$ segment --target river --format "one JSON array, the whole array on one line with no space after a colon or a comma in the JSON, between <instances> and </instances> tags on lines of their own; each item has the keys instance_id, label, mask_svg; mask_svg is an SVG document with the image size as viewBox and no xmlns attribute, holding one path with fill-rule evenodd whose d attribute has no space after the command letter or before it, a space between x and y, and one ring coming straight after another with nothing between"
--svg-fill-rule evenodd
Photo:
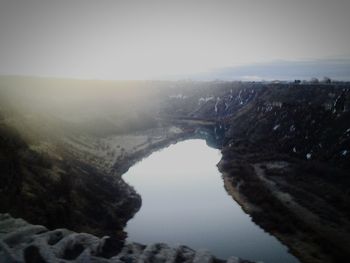
<instances>
[{"instance_id":1,"label":"river","mask_svg":"<svg viewBox=\"0 0 350 263\"><path fill-rule=\"evenodd\" d=\"M265 232L251 220L251 219L224 189L222 177L216 166L221 157L220 151L208 146L204 140L193 139L181 142L154 153L133 166L123 176L124 180L135 188L142 198L142 205L140 211L129 221L125 230L128 234L128 240L146 244L158 242L164 242L174 246L182 244L195 249L206 248L214 255L219 258L225 259L232 255L251 260L269 263L295 263L299 261L288 253L288 249L273 236Z\"/></svg>"}]
</instances>

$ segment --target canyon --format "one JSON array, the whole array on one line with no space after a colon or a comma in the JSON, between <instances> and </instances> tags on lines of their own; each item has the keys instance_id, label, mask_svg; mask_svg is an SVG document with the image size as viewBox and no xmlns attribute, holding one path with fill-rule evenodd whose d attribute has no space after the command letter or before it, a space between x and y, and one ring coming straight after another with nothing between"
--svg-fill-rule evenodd
<instances>
[{"instance_id":1,"label":"canyon","mask_svg":"<svg viewBox=\"0 0 350 263\"><path fill-rule=\"evenodd\" d=\"M139 256L147 250L143 245L123 244L127 235L123 228L141 207L142 197L122 179L122 175L134 164L158 150L180 141L198 138L206 140L207 144L219 149L222 155L218 167L223 176L226 191L258 225L288 247L291 253L302 262L341 262L350 256L348 250L350 243L350 198L348 189L350 164L350 87L348 83L314 84L242 82L152 82L132 84L141 87L143 103L131 100L119 89L117 93L120 103L111 98L113 83L94 83L108 88L104 99L109 98L102 109L91 100L84 101L81 110L88 116L83 121L80 113L65 119L69 106L49 103L34 110L25 105L19 107L18 98L12 87L32 85L25 100L37 100L38 86L45 86L51 80L15 79L4 78L1 82L0 153L1 167L0 212L11 214L3 216L6 220L19 217L35 225L45 225L45 231L64 228L97 236L109 236L110 252L102 257L112 258L121 253L129 246ZM181 250L177 259L168 262L195 262L196 252L187 248ZM46 102L56 97L54 88L50 94L43 92L42 98ZM9 245L1 242L0 257L6 257ZM56 106L60 111L43 115L43 109ZM148 248L158 251L174 251L165 245ZM71 260L90 254L84 247ZM24 260L25 242L21 239L20 260ZM138 256L124 260L120 257L121 262L136 262ZM188 261L179 259L186 253L190 255ZM160 258L158 262L166 262L168 256ZM219 259L206 254L212 262ZM143 95L147 86L153 88ZM119 112L118 117L110 113ZM45 257L39 249L40 257Z\"/></svg>"}]
</instances>

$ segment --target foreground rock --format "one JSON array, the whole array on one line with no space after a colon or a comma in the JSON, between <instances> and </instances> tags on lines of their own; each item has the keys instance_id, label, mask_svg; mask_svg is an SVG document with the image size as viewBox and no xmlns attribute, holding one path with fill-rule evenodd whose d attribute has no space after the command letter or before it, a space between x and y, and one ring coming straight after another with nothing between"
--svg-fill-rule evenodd
<instances>
[{"instance_id":1,"label":"foreground rock","mask_svg":"<svg viewBox=\"0 0 350 263\"><path fill-rule=\"evenodd\" d=\"M84 233L78 233L65 229L58 229L50 231L46 227L38 225L32 225L21 219L16 219L7 214L0 214L0 262L4 263L21 262L97 262L105 263L138 262L165 262L169 263L174 262L212 263L217 262L240 263L250 263L235 257L232 257L225 261L214 258L207 250L200 250L196 251L184 246L172 248L165 244L161 243L147 245L147 246L135 243L130 243L123 246L120 251L118 241L114 240L107 236L100 238L90 234Z\"/></svg>"}]
</instances>

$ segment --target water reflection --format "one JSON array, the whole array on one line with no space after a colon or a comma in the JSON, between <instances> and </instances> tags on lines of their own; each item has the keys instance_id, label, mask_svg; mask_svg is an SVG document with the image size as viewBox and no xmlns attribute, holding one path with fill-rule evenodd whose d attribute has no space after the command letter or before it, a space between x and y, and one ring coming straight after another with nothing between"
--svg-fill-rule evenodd
<instances>
[{"instance_id":1,"label":"water reflection","mask_svg":"<svg viewBox=\"0 0 350 263\"><path fill-rule=\"evenodd\" d=\"M123 177L142 196L142 206L139 212L128 223L126 230L128 234L128 240L144 243L165 242L171 245L184 244L193 248L206 248L219 258L226 258L233 255L252 260L259 260L272 263L278 263L283 262L287 263L298 262L277 239L266 233L259 227L253 223L248 215L244 213L240 206L226 193L221 176L216 166L221 157L221 153L217 150L207 146L204 140L188 140L169 147L153 154L131 168Z\"/></svg>"}]
</instances>

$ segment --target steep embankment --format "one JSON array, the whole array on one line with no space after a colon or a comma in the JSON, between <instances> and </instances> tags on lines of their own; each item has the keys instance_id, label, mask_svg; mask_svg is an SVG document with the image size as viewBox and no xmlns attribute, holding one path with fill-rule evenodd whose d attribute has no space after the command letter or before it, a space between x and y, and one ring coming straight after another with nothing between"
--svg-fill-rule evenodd
<instances>
[{"instance_id":1,"label":"steep embankment","mask_svg":"<svg viewBox=\"0 0 350 263\"><path fill-rule=\"evenodd\" d=\"M120 237L124 225L140 204L140 198L130 190L120 178L110 176L97 169L93 166L75 159L66 157L63 152L55 158L46 154L37 152L29 148L27 144L16 132L5 125L1 125L0 130L1 180L0 202L1 212L8 212L15 216L20 216L31 222L45 225L50 228L66 227L79 231L86 231L97 234L109 234Z\"/></svg>"},{"instance_id":2,"label":"steep embankment","mask_svg":"<svg viewBox=\"0 0 350 263\"><path fill-rule=\"evenodd\" d=\"M50 229L64 227L75 231L91 233L99 236L109 235L122 242L127 235L123 230L127 221L134 215L141 205L141 198L133 189L122 180L121 175L136 162L158 149L187 137L191 132L167 125L146 129L133 130L128 133L117 133L101 136L82 131L75 133L65 127L58 125L48 128L47 132L31 122L32 118L12 113L0 119L0 165L1 172L0 199L0 212L9 213L14 216L23 218L31 223L44 225ZM35 119L44 124L46 119L41 116ZM18 129L13 126L18 127L18 120L22 120Z\"/></svg>"},{"instance_id":3,"label":"steep embankment","mask_svg":"<svg viewBox=\"0 0 350 263\"><path fill-rule=\"evenodd\" d=\"M124 227L126 223L140 207L141 199L130 186L126 185L121 178L121 172L157 147L176 141L183 133L177 129L157 127L155 119L151 116L157 106L151 99L157 98L157 91L144 82L84 81L18 77L0 77L0 158L2 183L0 185L0 212L7 212L36 224L42 224L49 228L65 227L77 231L82 231L100 235L110 235L120 239L125 238Z\"/></svg>"},{"instance_id":4,"label":"steep embankment","mask_svg":"<svg viewBox=\"0 0 350 263\"><path fill-rule=\"evenodd\" d=\"M347 84L331 85L255 84L243 84L228 86L219 83L216 94L211 90L206 90L200 95L193 93L182 94L179 104L183 104L185 100L194 106L181 114L198 118L216 120L218 125L224 128L222 149L223 157L218 167L223 172L226 188L230 193L252 217L254 221L288 245L292 252L304 262L343 262L344 258L349 258L348 248L350 244L350 198L348 189L350 184L350 92Z\"/></svg>"},{"instance_id":5,"label":"steep embankment","mask_svg":"<svg viewBox=\"0 0 350 263\"><path fill-rule=\"evenodd\" d=\"M251 213L254 220L283 241L305 262L338 262L349 256L348 248L350 243L350 199L347 193L350 182L349 173L350 121L349 105L350 95L348 87L321 86L288 87L269 87L253 102L230 119L230 128L226 134L227 141L223 149L223 159L220 166L227 176L229 182L235 186L239 185L239 193L246 197L247 202L255 205L261 209Z\"/></svg>"}]
</instances>

